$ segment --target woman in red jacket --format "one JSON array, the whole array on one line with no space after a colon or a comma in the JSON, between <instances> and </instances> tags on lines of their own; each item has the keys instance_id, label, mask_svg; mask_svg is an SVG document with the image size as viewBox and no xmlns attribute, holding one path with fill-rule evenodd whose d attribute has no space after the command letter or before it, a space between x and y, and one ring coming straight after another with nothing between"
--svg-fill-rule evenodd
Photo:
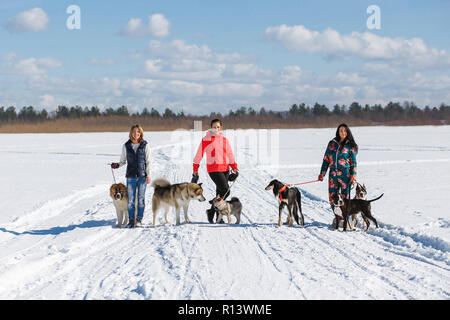
<instances>
[{"instance_id":1,"label":"woman in red jacket","mask_svg":"<svg viewBox=\"0 0 450 320\"><path fill-rule=\"evenodd\" d=\"M220 195L225 200L229 194L229 189L228 180L232 181L236 179L238 174L238 168L230 145L227 139L223 136L221 132L223 128L222 122L218 119L211 120L211 127L206 134L199 146L193 162L193 182L198 182L198 168L205 152L207 155L207 171L216 186L216 195ZM208 221L213 224L213 220L215 212L214 205L207 212ZM232 170L234 172L230 175L229 166Z\"/></svg>"}]
</instances>

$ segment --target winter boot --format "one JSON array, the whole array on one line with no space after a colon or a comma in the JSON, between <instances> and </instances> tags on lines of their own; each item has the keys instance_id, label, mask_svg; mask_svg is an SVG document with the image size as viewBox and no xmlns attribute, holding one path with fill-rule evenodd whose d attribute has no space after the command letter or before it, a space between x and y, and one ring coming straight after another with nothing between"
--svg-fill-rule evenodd
<instances>
[{"instance_id":1,"label":"winter boot","mask_svg":"<svg viewBox=\"0 0 450 320\"><path fill-rule=\"evenodd\" d=\"M214 223L215 208L211 208L206 210L208 221L210 223Z\"/></svg>"},{"instance_id":2,"label":"winter boot","mask_svg":"<svg viewBox=\"0 0 450 320\"><path fill-rule=\"evenodd\" d=\"M127 226L125 227L129 228L133 228L135 227L135 223L134 219L129 219L129 222Z\"/></svg>"}]
</instances>

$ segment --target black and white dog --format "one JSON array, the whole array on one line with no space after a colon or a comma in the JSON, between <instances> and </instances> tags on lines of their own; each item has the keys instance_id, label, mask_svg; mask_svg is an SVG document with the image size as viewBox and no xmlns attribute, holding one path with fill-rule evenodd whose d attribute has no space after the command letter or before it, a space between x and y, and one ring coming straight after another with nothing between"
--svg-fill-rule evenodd
<instances>
[{"instance_id":1,"label":"black and white dog","mask_svg":"<svg viewBox=\"0 0 450 320\"><path fill-rule=\"evenodd\" d=\"M304 219L301 208L301 193L297 188L293 187L291 188L281 182L277 180L272 180L265 188L265 190L272 190L274 195L274 196L278 198L279 207L279 211L278 226L282 225L281 224L281 216L284 206L287 206L288 212L288 221L290 226L293 226L293 218L295 218L297 224L304 226ZM299 221L299 213L300 215L300 224Z\"/></svg>"},{"instance_id":2,"label":"black and white dog","mask_svg":"<svg viewBox=\"0 0 450 320\"><path fill-rule=\"evenodd\" d=\"M357 186L356 187L355 195L354 199L358 199L367 200L367 191L364 183L363 185L362 185L357 182L356 181ZM360 213L357 213L352 215L353 227L355 227L357 226L359 221L358 220L357 215Z\"/></svg>"},{"instance_id":3,"label":"black and white dog","mask_svg":"<svg viewBox=\"0 0 450 320\"><path fill-rule=\"evenodd\" d=\"M378 197L374 199L370 200L356 199L345 199L339 191L336 195L335 193L332 198L334 207L336 222L335 229L337 229L339 225L339 220L343 218L344 221L343 226L343 231L346 231L349 217L360 212L366 224L366 232L368 229L370 224L369 219L373 221L378 229L378 224L376 219L372 216L371 211L371 202L375 201L381 198L385 194L382 194ZM338 214L339 210L342 216Z\"/></svg>"}]
</instances>

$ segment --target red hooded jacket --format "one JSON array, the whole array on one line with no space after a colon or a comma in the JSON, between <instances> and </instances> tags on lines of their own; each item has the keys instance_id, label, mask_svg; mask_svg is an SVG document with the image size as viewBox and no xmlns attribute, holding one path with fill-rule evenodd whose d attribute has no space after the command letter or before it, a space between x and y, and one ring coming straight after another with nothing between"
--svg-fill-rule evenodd
<instances>
[{"instance_id":1,"label":"red hooded jacket","mask_svg":"<svg viewBox=\"0 0 450 320\"><path fill-rule=\"evenodd\" d=\"M231 147L227 139L220 133L216 134L208 130L205 136L202 140L199 146L193 162L193 171L197 173L201 161L206 150L207 156L207 172L221 172L228 171L230 166L233 170L237 170L237 164L234 157Z\"/></svg>"}]
</instances>

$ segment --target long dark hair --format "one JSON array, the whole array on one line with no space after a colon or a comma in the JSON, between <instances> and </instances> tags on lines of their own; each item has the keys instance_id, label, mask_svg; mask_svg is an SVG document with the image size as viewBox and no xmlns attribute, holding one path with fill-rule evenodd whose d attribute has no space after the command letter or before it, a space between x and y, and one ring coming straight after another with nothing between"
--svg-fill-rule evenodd
<instances>
[{"instance_id":1,"label":"long dark hair","mask_svg":"<svg viewBox=\"0 0 450 320\"><path fill-rule=\"evenodd\" d=\"M213 119L210 124L210 127L212 127L212 126L215 122L219 122L221 124L219 125L223 127L222 121L221 120L216 118L217 119Z\"/></svg>"},{"instance_id":2,"label":"long dark hair","mask_svg":"<svg viewBox=\"0 0 450 320\"><path fill-rule=\"evenodd\" d=\"M343 142L342 144L345 144L348 140L352 148L354 148L355 152L358 153L358 146L354 139L354 138L350 129L347 124L343 123L337 127L336 134L336 139L340 144L340 139L339 130L342 126L343 127L345 128L347 132L347 136Z\"/></svg>"}]
</instances>

